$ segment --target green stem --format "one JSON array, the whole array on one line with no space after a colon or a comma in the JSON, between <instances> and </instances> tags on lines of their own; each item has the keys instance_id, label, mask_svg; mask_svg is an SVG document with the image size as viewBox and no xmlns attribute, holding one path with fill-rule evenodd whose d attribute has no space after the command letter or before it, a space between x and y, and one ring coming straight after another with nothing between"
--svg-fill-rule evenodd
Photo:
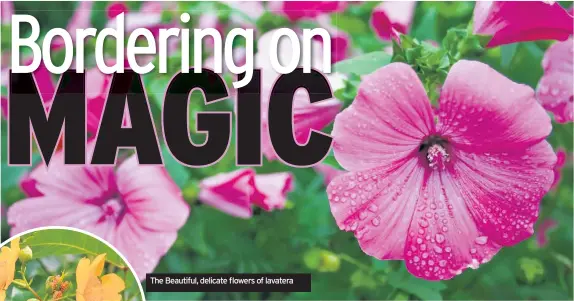
<instances>
[{"instance_id":1,"label":"green stem","mask_svg":"<svg viewBox=\"0 0 574 301\"><path fill-rule=\"evenodd\" d=\"M30 286L30 282L27 279L25 273L25 265L21 265L20 273L21 273L23 279L22 279L26 284L25 290L26 289L32 293L37 300L41 301L43 300L35 290Z\"/></svg>"},{"instance_id":2,"label":"green stem","mask_svg":"<svg viewBox=\"0 0 574 301\"><path fill-rule=\"evenodd\" d=\"M355 265L356 266L361 269L368 273L369 275L373 275L374 274L374 270L373 272L370 267L362 263L350 256L346 254L342 253L336 255L341 259Z\"/></svg>"}]
</instances>

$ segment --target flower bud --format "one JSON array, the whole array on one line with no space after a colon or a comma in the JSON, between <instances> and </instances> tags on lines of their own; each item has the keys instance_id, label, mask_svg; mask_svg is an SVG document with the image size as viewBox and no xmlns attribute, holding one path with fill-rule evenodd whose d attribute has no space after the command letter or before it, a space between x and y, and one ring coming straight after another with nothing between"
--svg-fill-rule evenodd
<instances>
[{"instance_id":1,"label":"flower bud","mask_svg":"<svg viewBox=\"0 0 574 301\"><path fill-rule=\"evenodd\" d=\"M32 249L28 246L27 246L19 251L19 260L23 263L25 263L29 261L33 258L33 254Z\"/></svg>"},{"instance_id":2,"label":"flower bud","mask_svg":"<svg viewBox=\"0 0 574 301\"><path fill-rule=\"evenodd\" d=\"M333 272L338 271L338 270L340 266L340 261L339 257L335 254L331 252L326 250L322 250L321 253L321 263L319 267L318 266L318 271L323 272Z\"/></svg>"},{"instance_id":3,"label":"flower bud","mask_svg":"<svg viewBox=\"0 0 574 301\"><path fill-rule=\"evenodd\" d=\"M39 301L39 300L35 298L31 298L26 301Z\"/></svg>"}]
</instances>

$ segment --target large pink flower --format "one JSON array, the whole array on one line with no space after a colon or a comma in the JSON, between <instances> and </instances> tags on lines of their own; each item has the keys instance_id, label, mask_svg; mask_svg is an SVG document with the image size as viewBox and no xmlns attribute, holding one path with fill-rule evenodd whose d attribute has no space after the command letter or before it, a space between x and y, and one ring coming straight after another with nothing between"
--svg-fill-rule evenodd
<instances>
[{"instance_id":1,"label":"large pink flower","mask_svg":"<svg viewBox=\"0 0 574 301\"><path fill-rule=\"evenodd\" d=\"M537 89L537 96L539 101L545 109L553 113L556 121L560 123L572 122L574 119L574 82L573 78L574 66L574 42L571 38L563 42L558 42L549 47L544 56L542 63L544 70L544 74L539 83Z\"/></svg>"},{"instance_id":2,"label":"large pink flower","mask_svg":"<svg viewBox=\"0 0 574 301\"><path fill-rule=\"evenodd\" d=\"M286 172L258 175L251 169L243 169L231 172L219 174L203 180L200 184L201 191L198 198L204 203L214 207L230 215L243 218L248 218L252 216L252 205L256 205L267 211L284 208L286 201L286 195L292 188L292 175Z\"/></svg>"},{"instance_id":3,"label":"large pink flower","mask_svg":"<svg viewBox=\"0 0 574 301\"><path fill-rule=\"evenodd\" d=\"M295 93L293 107L294 139L301 144L305 144L312 130L320 130L332 122L342 106L342 104L338 99L334 98L317 103L311 104L306 91L300 89ZM273 86L279 75L273 68L270 61L270 43L273 30L261 36L258 42L258 51L254 58L256 68L260 68L262 72L261 86L262 112L262 152L268 160L278 159L271 143L268 131L268 110L269 100ZM322 47L321 43L314 40L311 47L312 51L311 58L312 67L320 71L323 63ZM290 62L292 54L289 43L282 40L279 44L278 49L278 57L280 62ZM340 80L335 73L326 75L329 81L333 90L340 85Z\"/></svg>"},{"instance_id":4,"label":"large pink flower","mask_svg":"<svg viewBox=\"0 0 574 301\"><path fill-rule=\"evenodd\" d=\"M398 40L399 34L406 34L410 29L414 14L417 2L415 1L385 1L377 6L372 13L370 21L371 26L379 38L386 41L390 41L392 38Z\"/></svg>"},{"instance_id":5,"label":"large pink flower","mask_svg":"<svg viewBox=\"0 0 574 301\"><path fill-rule=\"evenodd\" d=\"M272 11L280 13L286 16L291 21L297 21L306 18L314 18L320 15L330 13L343 11L346 7L347 3L343 1L273 1L268 3L268 8Z\"/></svg>"},{"instance_id":6,"label":"large pink flower","mask_svg":"<svg viewBox=\"0 0 574 301\"><path fill-rule=\"evenodd\" d=\"M14 204L8 211L8 223L13 227L11 231L12 235L34 228L44 226L66 226L79 228L95 234L108 241L122 252L133 266L140 279L144 279L146 273L152 272L162 256L166 253L176 239L178 229L183 226L189 214L189 208L182 198L181 193L164 168L159 166L140 166L135 156L130 157L119 165L117 169L112 166L97 166L93 165L75 166L63 164L63 156L60 151L53 158L48 168L44 165L35 168L29 176L28 191L33 193L30 197Z\"/></svg>"},{"instance_id":7,"label":"large pink flower","mask_svg":"<svg viewBox=\"0 0 574 301\"><path fill-rule=\"evenodd\" d=\"M336 117L333 132L335 158L349 172L333 180L327 189L332 212L340 229L354 232L364 252L379 259L405 260L408 270L416 276L430 280L450 279L469 266L474 268L490 259L503 246L513 245L530 236L538 216L539 202L552 185L555 154L545 139L552 129L549 117L535 99L533 90L526 85L516 84L483 63L461 60L453 66L442 88L437 115L434 114L424 88L413 69L404 63L390 64L365 77L352 105Z\"/></svg>"},{"instance_id":8,"label":"large pink flower","mask_svg":"<svg viewBox=\"0 0 574 301\"><path fill-rule=\"evenodd\" d=\"M566 40L573 32L573 17L562 7L558 3L537 1L530 2L508 1L477 1L474 12L474 34L488 35L493 36L487 46L492 47L512 43L524 41L545 40Z\"/></svg>"}]
</instances>

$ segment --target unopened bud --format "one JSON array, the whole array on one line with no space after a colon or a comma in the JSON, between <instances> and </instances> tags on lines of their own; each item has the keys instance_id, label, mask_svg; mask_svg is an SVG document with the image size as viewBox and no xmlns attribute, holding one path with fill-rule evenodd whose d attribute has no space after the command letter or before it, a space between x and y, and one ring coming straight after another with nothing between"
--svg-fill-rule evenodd
<instances>
[{"instance_id":1,"label":"unopened bud","mask_svg":"<svg viewBox=\"0 0 574 301\"><path fill-rule=\"evenodd\" d=\"M25 263L29 261L33 258L33 254L32 249L28 246L27 246L19 251L19 260L23 263Z\"/></svg>"},{"instance_id":2,"label":"unopened bud","mask_svg":"<svg viewBox=\"0 0 574 301\"><path fill-rule=\"evenodd\" d=\"M318 266L318 271L323 272L333 272L338 271L338 270L340 266L340 261L339 257L335 254L329 251L324 250L322 251L321 252L321 263L319 267Z\"/></svg>"}]
</instances>

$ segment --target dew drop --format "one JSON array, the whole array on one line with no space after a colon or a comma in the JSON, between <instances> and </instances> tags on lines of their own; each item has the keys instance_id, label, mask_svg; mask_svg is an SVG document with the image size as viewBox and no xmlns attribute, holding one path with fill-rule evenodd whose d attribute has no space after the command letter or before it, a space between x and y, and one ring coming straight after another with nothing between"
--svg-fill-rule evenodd
<instances>
[{"instance_id":1,"label":"dew drop","mask_svg":"<svg viewBox=\"0 0 574 301\"><path fill-rule=\"evenodd\" d=\"M488 239L488 237L484 236L480 236L475 239L476 244L481 245L485 245L487 243Z\"/></svg>"}]
</instances>

